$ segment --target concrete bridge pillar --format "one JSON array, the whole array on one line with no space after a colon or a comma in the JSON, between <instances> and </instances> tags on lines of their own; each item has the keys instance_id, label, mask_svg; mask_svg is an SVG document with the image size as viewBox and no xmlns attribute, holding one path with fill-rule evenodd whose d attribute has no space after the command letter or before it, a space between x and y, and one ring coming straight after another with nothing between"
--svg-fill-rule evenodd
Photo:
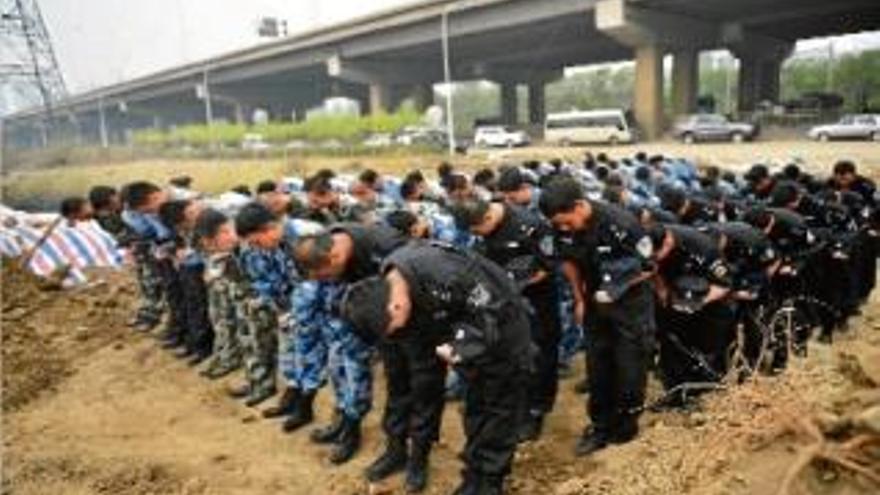
<instances>
[{"instance_id":1,"label":"concrete bridge pillar","mask_svg":"<svg viewBox=\"0 0 880 495\"><path fill-rule=\"evenodd\" d=\"M381 113L388 113L393 110L392 93L392 89L390 85L378 83L373 83L369 85L369 110L371 115L375 115Z\"/></svg>"},{"instance_id":2,"label":"concrete bridge pillar","mask_svg":"<svg viewBox=\"0 0 880 495\"><path fill-rule=\"evenodd\" d=\"M645 137L650 140L656 139L662 134L664 126L664 114L663 85L664 81L663 64L664 51L657 45L646 45L636 48L636 55L634 109L635 118Z\"/></svg>"},{"instance_id":3,"label":"concrete bridge pillar","mask_svg":"<svg viewBox=\"0 0 880 495\"><path fill-rule=\"evenodd\" d=\"M784 60L790 56L794 48L793 43L772 38L745 31L741 25L735 24L724 25L722 39L731 51L740 61L739 85L738 90L738 109L743 112L750 112L755 110L761 101L770 101L775 103L779 101L781 66Z\"/></svg>"},{"instance_id":4,"label":"concrete bridge pillar","mask_svg":"<svg viewBox=\"0 0 880 495\"><path fill-rule=\"evenodd\" d=\"M500 83L501 115L501 120L503 124L510 125L515 125L518 120L517 109L518 111L517 85L515 82L505 81Z\"/></svg>"},{"instance_id":5,"label":"concrete bridge pillar","mask_svg":"<svg viewBox=\"0 0 880 495\"><path fill-rule=\"evenodd\" d=\"M543 124L546 117L545 90L545 86L544 82L533 82L528 85L529 124Z\"/></svg>"},{"instance_id":6,"label":"concrete bridge pillar","mask_svg":"<svg viewBox=\"0 0 880 495\"><path fill-rule=\"evenodd\" d=\"M780 95L780 78L782 61L782 57L763 57L757 54L751 53L740 56L740 68L738 94L738 107L741 112L750 112L755 110L762 101L778 102Z\"/></svg>"},{"instance_id":7,"label":"concrete bridge pillar","mask_svg":"<svg viewBox=\"0 0 880 495\"><path fill-rule=\"evenodd\" d=\"M699 88L699 51L695 49L680 49L673 52L672 89L672 102L674 115L692 114L696 111Z\"/></svg>"},{"instance_id":8,"label":"concrete bridge pillar","mask_svg":"<svg viewBox=\"0 0 880 495\"><path fill-rule=\"evenodd\" d=\"M425 83L423 84L416 84L413 89L411 97L416 110L421 113L426 111L434 102L434 93L433 84L429 83Z\"/></svg>"}]
</instances>

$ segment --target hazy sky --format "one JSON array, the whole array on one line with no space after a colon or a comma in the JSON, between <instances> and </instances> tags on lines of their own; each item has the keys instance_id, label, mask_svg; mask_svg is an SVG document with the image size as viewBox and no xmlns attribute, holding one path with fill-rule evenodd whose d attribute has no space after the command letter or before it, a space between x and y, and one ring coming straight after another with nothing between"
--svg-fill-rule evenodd
<instances>
[{"instance_id":1,"label":"hazy sky","mask_svg":"<svg viewBox=\"0 0 880 495\"><path fill-rule=\"evenodd\" d=\"M288 20L290 34L409 3L413 0L55 0L39 0L69 91L76 93L164 69L184 62L196 60L252 45L261 41L256 34L257 19L264 16L273 16ZM880 47L880 33L843 38L834 45L839 52L856 48ZM798 49L812 52L825 50L827 42L807 42L799 45Z\"/></svg>"},{"instance_id":2,"label":"hazy sky","mask_svg":"<svg viewBox=\"0 0 880 495\"><path fill-rule=\"evenodd\" d=\"M40 5L69 89L75 93L153 72L188 61L196 60L252 45L261 41L256 32L257 19L266 16L273 16L288 20L288 33L295 33L408 3L412 0L98 0L39 0Z\"/></svg>"}]
</instances>

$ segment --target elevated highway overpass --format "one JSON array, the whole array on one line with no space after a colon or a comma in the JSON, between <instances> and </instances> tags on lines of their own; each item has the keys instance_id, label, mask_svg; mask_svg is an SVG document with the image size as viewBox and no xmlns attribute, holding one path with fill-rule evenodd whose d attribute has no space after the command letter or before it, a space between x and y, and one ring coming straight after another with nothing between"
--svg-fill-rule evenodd
<instances>
[{"instance_id":1,"label":"elevated highway overpass","mask_svg":"<svg viewBox=\"0 0 880 495\"><path fill-rule=\"evenodd\" d=\"M799 39L880 29L880 0L429 0L184 65L73 96L54 105L53 119L74 124L83 140L93 142L122 142L128 130L206 121L205 96L209 97L212 117L245 122L256 108L266 109L274 119L302 118L306 110L335 95L357 99L370 112L393 110L405 97L424 107L433 102L433 85L444 81L442 37L444 18L448 26L451 81L491 80L501 87L501 120L512 124L517 120L517 86L528 86L528 122L541 123L544 118L544 86L562 76L564 67L635 59L636 73L633 101L635 119L648 139L659 136L665 125L663 57L672 54L672 113L692 112L697 104L699 51L727 48L740 60L739 109L749 111L761 100L778 100L780 67ZM46 123L46 110L34 107L4 118L4 146L39 146Z\"/></svg>"}]
</instances>

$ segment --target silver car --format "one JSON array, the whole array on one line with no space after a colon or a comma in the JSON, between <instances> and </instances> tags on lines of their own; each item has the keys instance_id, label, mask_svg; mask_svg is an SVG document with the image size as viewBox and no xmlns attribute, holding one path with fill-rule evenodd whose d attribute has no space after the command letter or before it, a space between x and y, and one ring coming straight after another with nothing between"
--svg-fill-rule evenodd
<instances>
[{"instance_id":1,"label":"silver car","mask_svg":"<svg viewBox=\"0 0 880 495\"><path fill-rule=\"evenodd\" d=\"M741 122L731 122L725 116L717 114L698 114L680 117L675 125L673 132L675 137L689 144L698 141L726 141L741 142L755 138L758 132L758 128L752 124Z\"/></svg>"},{"instance_id":2,"label":"silver car","mask_svg":"<svg viewBox=\"0 0 880 495\"><path fill-rule=\"evenodd\" d=\"M832 139L867 139L876 141L880 141L880 115L868 114L844 115L839 122L832 124L816 126L809 130L808 135L811 139L821 141L828 141Z\"/></svg>"}]
</instances>

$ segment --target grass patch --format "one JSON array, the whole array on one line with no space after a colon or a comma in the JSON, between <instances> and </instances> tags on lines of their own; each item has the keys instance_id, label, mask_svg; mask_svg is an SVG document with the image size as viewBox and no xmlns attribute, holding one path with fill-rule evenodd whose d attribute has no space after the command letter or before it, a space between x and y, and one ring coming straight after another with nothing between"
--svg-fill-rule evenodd
<instances>
[{"instance_id":1,"label":"grass patch","mask_svg":"<svg viewBox=\"0 0 880 495\"><path fill-rule=\"evenodd\" d=\"M194 188L209 194L221 193L243 183L253 188L259 181L290 176L303 176L322 168L328 168L341 173L356 173L367 168L372 168L384 173L400 174L410 170L419 169L431 174L445 156L434 154L420 155L367 156L359 157L305 157L296 159L194 160L155 159L94 165L74 165L53 168L11 172L4 178L2 186L3 202L15 207L36 210L54 209L63 197L75 195L86 195L90 188L97 185L121 186L133 180L147 180L164 185L172 176L187 175L194 179ZM467 167L477 163L472 159L456 159L456 164Z\"/></svg>"}]
</instances>

